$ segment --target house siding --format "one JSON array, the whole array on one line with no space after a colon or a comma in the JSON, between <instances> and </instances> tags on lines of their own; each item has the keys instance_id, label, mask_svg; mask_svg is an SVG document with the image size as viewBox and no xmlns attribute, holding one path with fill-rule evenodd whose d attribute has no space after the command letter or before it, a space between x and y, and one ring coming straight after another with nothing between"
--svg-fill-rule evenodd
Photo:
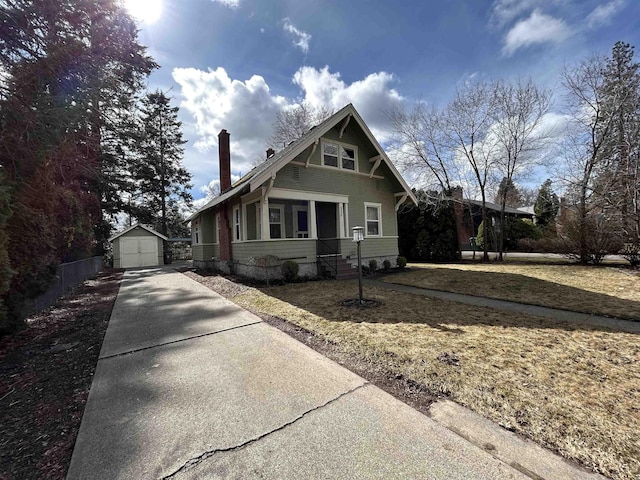
<instances>
[{"instance_id":1,"label":"house siding","mask_svg":"<svg viewBox=\"0 0 640 480\"><path fill-rule=\"evenodd\" d=\"M310 168L294 164L288 164L279 171L273 187L301 191L331 193L338 195L345 195L349 197L349 228L359 225L364 227L365 211L364 202L382 204L382 231L384 236L397 236L397 224L395 206L397 199L394 195L395 191L390 181L386 179L369 178L368 176L360 175L328 167ZM273 197L269 200L277 204L277 198Z\"/></svg>"},{"instance_id":2,"label":"house siding","mask_svg":"<svg viewBox=\"0 0 640 480\"><path fill-rule=\"evenodd\" d=\"M283 260L291 259L299 263L316 262L316 241L312 239L284 239L280 240L260 241L253 241L233 244L234 260L238 261L245 264L251 263L251 259L262 257L266 255L273 255Z\"/></svg>"}]
</instances>

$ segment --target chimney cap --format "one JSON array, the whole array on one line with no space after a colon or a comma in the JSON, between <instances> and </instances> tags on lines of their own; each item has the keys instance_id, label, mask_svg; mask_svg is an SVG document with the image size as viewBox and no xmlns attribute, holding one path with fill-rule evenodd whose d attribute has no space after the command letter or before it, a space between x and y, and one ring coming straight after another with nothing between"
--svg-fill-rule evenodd
<instances>
[{"instance_id":1,"label":"chimney cap","mask_svg":"<svg viewBox=\"0 0 640 480\"><path fill-rule=\"evenodd\" d=\"M227 130L226 129L222 129L219 134L220 135L228 134Z\"/></svg>"},{"instance_id":2,"label":"chimney cap","mask_svg":"<svg viewBox=\"0 0 640 480\"><path fill-rule=\"evenodd\" d=\"M275 150L271 147L267 149L266 152L267 159L271 157L275 154Z\"/></svg>"}]
</instances>

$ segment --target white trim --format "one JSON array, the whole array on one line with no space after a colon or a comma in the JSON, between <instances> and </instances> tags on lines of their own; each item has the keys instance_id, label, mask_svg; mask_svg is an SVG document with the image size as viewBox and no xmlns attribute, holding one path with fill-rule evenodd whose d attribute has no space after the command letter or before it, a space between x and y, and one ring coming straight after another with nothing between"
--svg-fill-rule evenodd
<instances>
[{"instance_id":1,"label":"white trim","mask_svg":"<svg viewBox=\"0 0 640 480\"><path fill-rule=\"evenodd\" d=\"M233 232L232 230L233 238L232 243L241 242L243 241L242 220L241 210L240 205L235 205L232 210L232 220ZM238 215L235 214L238 212Z\"/></svg>"},{"instance_id":2,"label":"white trim","mask_svg":"<svg viewBox=\"0 0 640 480\"><path fill-rule=\"evenodd\" d=\"M349 203L349 195L341 195L307 191L295 190L274 187L270 193L270 198L275 199L302 200L312 200L321 202L338 203Z\"/></svg>"},{"instance_id":3,"label":"white trim","mask_svg":"<svg viewBox=\"0 0 640 480\"><path fill-rule=\"evenodd\" d=\"M309 217L309 210L308 205L293 205L292 208L293 232L292 230L293 238L310 238ZM301 232L299 232L298 217L298 212L303 211L307 214L307 231L301 231L302 233L306 233L307 237L298 237L297 234Z\"/></svg>"},{"instance_id":4,"label":"white trim","mask_svg":"<svg viewBox=\"0 0 640 480\"><path fill-rule=\"evenodd\" d=\"M346 173L352 175L357 175L364 176L368 178L372 178L384 180L385 176L377 175L370 176L368 172L364 172L354 171L346 169L342 169L340 173ZM314 164L310 164L309 167L335 171L338 168L334 167L326 166ZM305 166L304 162L295 161L291 161L290 164L295 165Z\"/></svg>"},{"instance_id":5,"label":"white trim","mask_svg":"<svg viewBox=\"0 0 640 480\"><path fill-rule=\"evenodd\" d=\"M139 227L157 236L166 241L168 238L160 233L147 226L138 222L120 232L114 235L107 240L110 242L136 228Z\"/></svg>"},{"instance_id":6,"label":"white trim","mask_svg":"<svg viewBox=\"0 0 640 480\"><path fill-rule=\"evenodd\" d=\"M192 235L192 239L193 245L200 245L201 235L202 232L200 224L200 217L199 217L193 222Z\"/></svg>"},{"instance_id":7,"label":"white trim","mask_svg":"<svg viewBox=\"0 0 640 480\"><path fill-rule=\"evenodd\" d=\"M308 168L311 159L316 150L320 139L316 139L314 143L311 151L307 158L306 162L304 164L305 168Z\"/></svg>"},{"instance_id":8,"label":"white trim","mask_svg":"<svg viewBox=\"0 0 640 480\"><path fill-rule=\"evenodd\" d=\"M308 203L309 208L309 212L310 232L310 239L317 239L317 232L316 207L315 200L309 200Z\"/></svg>"},{"instance_id":9,"label":"white trim","mask_svg":"<svg viewBox=\"0 0 640 480\"><path fill-rule=\"evenodd\" d=\"M221 216L219 211L215 213L214 219L215 223L214 232L214 244L215 244L219 245L220 239L220 222Z\"/></svg>"},{"instance_id":10,"label":"white trim","mask_svg":"<svg viewBox=\"0 0 640 480\"><path fill-rule=\"evenodd\" d=\"M330 168L337 169L341 171L359 172L358 157L358 147L350 144L325 138L321 138L320 161L320 165L326 168ZM324 147L329 144L337 146L337 155L336 153L337 166L325 165L324 160L324 154L325 156ZM354 155L353 161L354 165L354 169L344 168L343 163L342 149L348 149L353 151ZM353 160L347 157L346 157L347 160Z\"/></svg>"},{"instance_id":11,"label":"white trim","mask_svg":"<svg viewBox=\"0 0 640 480\"><path fill-rule=\"evenodd\" d=\"M271 240L271 235L270 230L271 224L280 224L280 232L281 236L280 239L286 239L286 229L285 212L285 208L283 204L268 204L269 218L269 237ZM280 223L271 222L270 217L270 209L278 209L280 212Z\"/></svg>"},{"instance_id":12,"label":"white trim","mask_svg":"<svg viewBox=\"0 0 640 480\"><path fill-rule=\"evenodd\" d=\"M382 222L382 204L378 203L364 202L364 232L365 238L367 237L374 238L383 237ZM367 208L376 208L378 212L378 217L377 221L378 225L378 235L368 234L368 227L367 223L371 221L367 217Z\"/></svg>"}]
</instances>

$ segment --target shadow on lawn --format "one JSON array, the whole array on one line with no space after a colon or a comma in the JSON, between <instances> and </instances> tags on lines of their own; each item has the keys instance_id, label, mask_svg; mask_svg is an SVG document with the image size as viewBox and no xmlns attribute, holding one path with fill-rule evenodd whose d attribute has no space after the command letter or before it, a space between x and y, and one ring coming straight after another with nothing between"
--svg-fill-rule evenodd
<instances>
[{"instance_id":1,"label":"shadow on lawn","mask_svg":"<svg viewBox=\"0 0 640 480\"><path fill-rule=\"evenodd\" d=\"M515 302L627 320L640 321L640 302L585 290L519 274L469 271L446 268L417 269L410 272L390 275L385 278L386 282L423 288ZM640 276L636 287L640 290Z\"/></svg>"},{"instance_id":2,"label":"shadow on lawn","mask_svg":"<svg viewBox=\"0 0 640 480\"><path fill-rule=\"evenodd\" d=\"M605 332L622 331L615 328L561 319L554 319L523 313L471 305L378 287L364 286L364 297L381 301L381 307L361 309L341 306L340 301L349 298L358 298L358 282L330 280L303 284L259 288L264 294L278 299L332 322L377 323L400 324L404 323L423 324L435 329L454 334L464 334L463 326L482 325L506 328L555 329L570 331L601 331ZM556 284L541 281L549 289L558 288L559 295L589 294L592 302L600 301L605 295L594 294L570 287L559 288ZM615 299L623 304L629 304L638 309L638 302Z\"/></svg>"}]
</instances>

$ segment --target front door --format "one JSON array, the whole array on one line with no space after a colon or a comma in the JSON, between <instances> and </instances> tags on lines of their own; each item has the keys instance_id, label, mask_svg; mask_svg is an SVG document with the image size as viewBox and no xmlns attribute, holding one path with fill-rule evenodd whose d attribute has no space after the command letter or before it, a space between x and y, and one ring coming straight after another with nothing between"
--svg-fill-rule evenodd
<instances>
[{"instance_id":1,"label":"front door","mask_svg":"<svg viewBox=\"0 0 640 480\"><path fill-rule=\"evenodd\" d=\"M294 238L309 238L308 215L308 207L304 206L294 205L293 208Z\"/></svg>"}]
</instances>

